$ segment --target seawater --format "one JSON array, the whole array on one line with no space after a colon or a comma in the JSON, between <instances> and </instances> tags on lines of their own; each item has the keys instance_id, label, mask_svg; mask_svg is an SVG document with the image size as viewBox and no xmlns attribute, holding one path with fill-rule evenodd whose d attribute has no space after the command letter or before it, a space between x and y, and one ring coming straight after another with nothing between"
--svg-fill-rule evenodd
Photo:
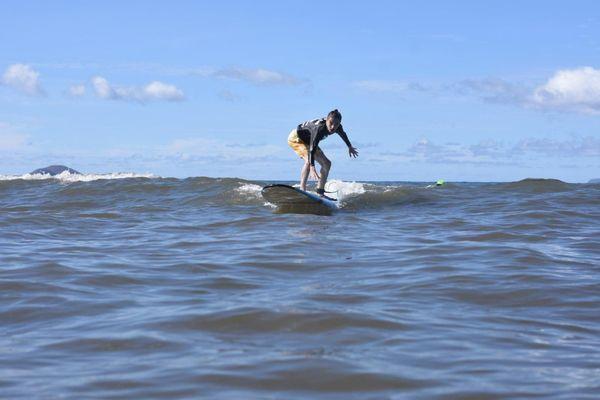
<instances>
[{"instance_id":1,"label":"seawater","mask_svg":"<svg viewBox=\"0 0 600 400\"><path fill-rule=\"evenodd\" d=\"M427 183L334 181L328 186L340 199L340 210L330 216L278 213L260 197L260 189L266 182L201 177L181 179L126 174L67 176L52 178L37 176L0 176L0 397L8 399L200 399L493 399L506 398L597 399L600 391L600 185L531 179L509 183L449 183L441 187L427 187Z\"/></svg>"}]
</instances>

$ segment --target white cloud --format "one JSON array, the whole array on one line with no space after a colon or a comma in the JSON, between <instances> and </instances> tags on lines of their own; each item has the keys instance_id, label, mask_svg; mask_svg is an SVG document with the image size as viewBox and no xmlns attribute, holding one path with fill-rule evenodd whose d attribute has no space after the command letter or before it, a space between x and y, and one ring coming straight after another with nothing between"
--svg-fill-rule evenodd
<instances>
[{"instance_id":1,"label":"white cloud","mask_svg":"<svg viewBox=\"0 0 600 400\"><path fill-rule=\"evenodd\" d=\"M39 73L28 65L24 64L13 64L6 69L2 77L2 83L7 86L11 87L28 95L40 95L44 93L39 80Z\"/></svg>"},{"instance_id":2,"label":"white cloud","mask_svg":"<svg viewBox=\"0 0 600 400\"><path fill-rule=\"evenodd\" d=\"M253 84L260 85L296 85L300 83L300 80L290 75L275 71L259 69L228 68L230 69L223 69L212 72L211 75L218 78L237 80L245 81Z\"/></svg>"},{"instance_id":3,"label":"white cloud","mask_svg":"<svg viewBox=\"0 0 600 400\"><path fill-rule=\"evenodd\" d=\"M559 71L543 85L537 88L533 94L531 100L534 105L543 108L553 109L565 111L575 111L585 113L596 114L600 114L600 69L595 69L591 67L583 67L579 68Z\"/></svg>"},{"instance_id":4,"label":"white cloud","mask_svg":"<svg viewBox=\"0 0 600 400\"><path fill-rule=\"evenodd\" d=\"M73 97L81 97L85 95L86 89L85 85L81 84L74 84L76 85L71 85L68 92Z\"/></svg>"},{"instance_id":5,"label":"white cloud","mask_svg":"<svg viewBox=\"0 0 600 400\"><path fill-rule=\"evenodd\" d=\"M158 81L154 81L141 87L124 87L111 85L108 80L99 76L95 76L91 81L97 96L104 99L137 101L142 103L154 100L177 101L181 101L185 99L184 93L174 85L166 84Z\"/></svg>"},{"instance_id":6,"label":"white cloud","mask_svg":"<svg viewBox=\"0 0 600 400\"><path fill-rule=\"evenodd\" d=\"M421 84L413 82L392 81L384 80L361 80L353 83L353 87L370 92L383 93L404 93L410 91L419 91L421 92L429 90L427 87Z\"/></svg>"},{"instance_id":7,"label":"white cloud","mask_svg":"<svg viewBox=\"0 0 600 400\"><path fill-rule=\"evenodd\" d=\"M184 99L184 93L174 85L167 84L157 81L153 81L142 88L143 96L144 98L154 100L180 101Z\"/></svg>"},{"instance_id":8,"label":"white cloud","mask_svg":"<svg viewBox=\"0 0 600 400\"><path fill-rule=\"evenodd\" d=\"M113 90L106 79L100 76L92 77L92 84L95 90L98 97L105 99L109 99L114 98L115 95Z\"/></svg>"}]
</instances>

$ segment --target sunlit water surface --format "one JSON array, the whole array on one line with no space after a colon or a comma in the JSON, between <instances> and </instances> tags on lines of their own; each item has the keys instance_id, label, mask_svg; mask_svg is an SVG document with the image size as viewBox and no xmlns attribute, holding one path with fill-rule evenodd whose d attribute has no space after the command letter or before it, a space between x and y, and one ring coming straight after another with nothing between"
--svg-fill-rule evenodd
<instances>
[{"instance_id":1,"label":"sunlit water surface","mask_svg":"<svg viewBox=\"0 0 600 400\"><path fill-rule=\"evenodd\" d=\"M512 183L450 183L439 188L420 183L357 183L334 181L329 186L340 197L341 208L331 216L278 213L260 197L260 187L268 182L204 178L176 179L127 177L41 179L6 177L0 178L0 397L9 399L102 398L170 399L181 398L294 399L475 399L518 398L599 399L600 390L600 185L567 183L549 180L528 180Z\"/></svg>"}]
</instances>

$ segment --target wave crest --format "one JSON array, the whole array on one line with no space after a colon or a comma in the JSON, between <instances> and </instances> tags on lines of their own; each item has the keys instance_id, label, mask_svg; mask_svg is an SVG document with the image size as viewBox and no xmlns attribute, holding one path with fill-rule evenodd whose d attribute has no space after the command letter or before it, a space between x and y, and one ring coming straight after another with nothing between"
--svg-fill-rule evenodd
<instances>
[{"instance_id":1,"label":"wave crest","mask_svg":"<svg viewBox=\"0 0 600 400\"><path fill-rule=\"evenodd\" d=\"M9 181L16 180L33 181L54 180L62 182L87 182L99 180L127 179L136 178L160 178L159 176L148 173L143 174L135 173L123 172L100 174L72 174L67 171L62 172L62 173L52 176L48 174L34 174L12 175L0 175L0 181Z\"/></svg>"}]
</instances>

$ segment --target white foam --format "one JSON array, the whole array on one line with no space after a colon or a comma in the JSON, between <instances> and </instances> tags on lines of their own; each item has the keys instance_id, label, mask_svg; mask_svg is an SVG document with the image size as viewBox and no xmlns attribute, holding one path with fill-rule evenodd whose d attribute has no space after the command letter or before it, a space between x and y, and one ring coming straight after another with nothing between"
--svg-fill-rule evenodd
<instances>
[{"instance_id":1,"label":"white foam","mask_svg":"<svg viewBox=\"0 0 600 400\"><path fill-rule=\"evenodd\" d=\"M243 184L234 190L237 192L241 195L246 197L247 198L253 198L262 199L262 195L261 193L262 187L258 185L249 183L244 183L246 184Z\"/></svg>"},{"instance_id":2,"label":"white foam","mask_svg":"<svg viewBox=\"0 0 600 400\"><path fill-rule=\"evenodd\" d=\"M253 194L258 196L263 188L260 185L248 183L244 183L235 190L241 193Z\"/></svg>"},{"instance_id":3,"label":"white foam","mask_svg":"<svg viewBox=\"0 0 600 400\"><path fill-rule=\"evenodd\" d=\"M352 197L357 196L366 192L365 184L358 182L353 181L351 182L346 182L341 180L333 179L326 182L325 188L326 192L333 192L331 193L327 193L328 195L337 199L338 201L338 207L340 208L344 206L344 201ZM300 188L300 184L294 184L293 187Z\"/></svg>"},{"instance_id":4,"label":"white foam","mask_svg":"<svg viewBox=\"0 0 600 400\"><path fill-rule=\"evenodd\" d=\"M351 182L346 182L341 180L337 180L329 180L325 186L325 190L329 192L335 192L335 197L340 201L362 194L366 192L365 184L358 182L353 181Z\"/></svg>"},{"instance_id":5,"label":"white foam","mask_svg":"<svg viewBox=\"0 0 600 400\"><path fill-rule=\"evenodd\" d=\"M158 178L160 177L153 174L121 173L95 174L72 174L67 171L61 173L54 176L47 174L34 174L12 175L0 175L0 181L17 180L56 180L62 182L86 182L98 180L124 179L131 178Z\"/></svg>"},{"instance_id":6,"label":"white foam","mask_svg":"<svg viewBox=\"0 0 600 400\"><path fill-rule=\"evenodd\" d=\"M264 200L261 193L262 189L262 186L256 184L246 183L243 184L234 190L238 192L238 193L247 197L251 198L255 198L260 200ZM268 202L264 202L262 205L273 208L277 207L273 204Z\"/></svg>"}]
</instances>

